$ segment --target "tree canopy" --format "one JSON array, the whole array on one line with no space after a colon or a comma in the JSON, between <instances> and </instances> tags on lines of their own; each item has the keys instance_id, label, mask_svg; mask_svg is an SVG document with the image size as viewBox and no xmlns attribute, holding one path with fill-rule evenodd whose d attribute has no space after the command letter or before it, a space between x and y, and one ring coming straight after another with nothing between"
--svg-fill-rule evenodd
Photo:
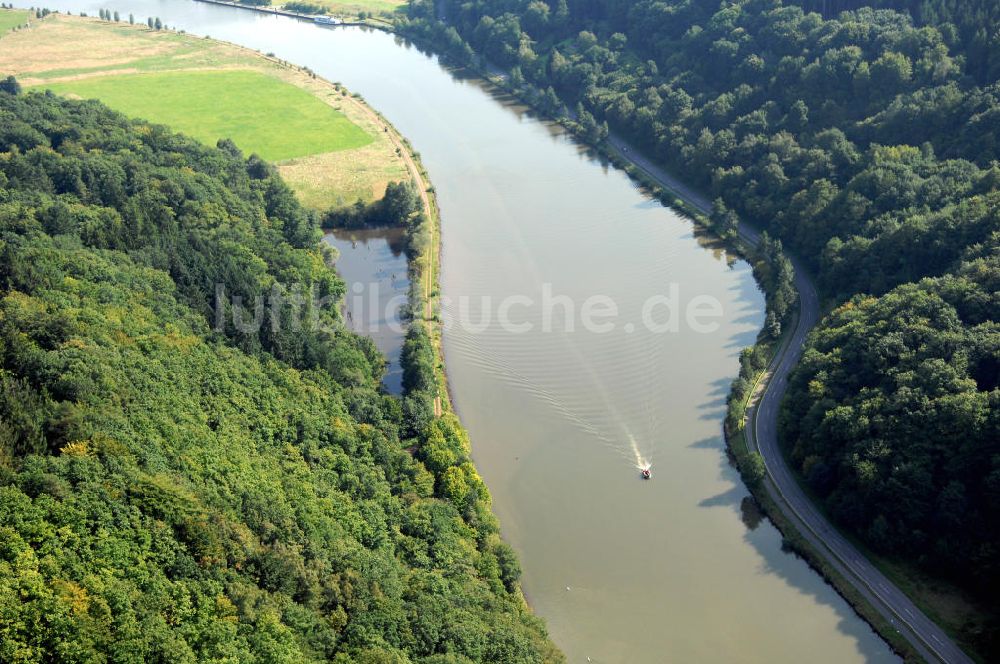
<instances>
[{"instance_id":1,"label":"tree canopy","mask_svg":"<svg viewBox=\"0 0 1000 664\"><path fill-rule=\"evenodd\" d=\"M225 142L212 149L158 126L128 120L95 102L68 101L48 94L0 94L0 660L10 661L471 662L540 662L560 659L520 595L516 557L500 539L486 489L470 462L467 438L454 416L417 421L405 416L400 401L378 390L384 363L369 341L345 332L336 311L344 287L317 243L317 220L301 208L271 166ZM294 283L332 297L334 306L314 312L321 325L293 332L291 297L273 313L282 324L246 330L216 321L215 284L249 302Z\"/></svg>"},{"instance_id":2,"label":"tree canopy","mask_svg":"<svg viewBox=\"0 0 1000 664\"><path fill-rule=\"evenodd\" d=\"M962 578L967 584L986 584L997 590L1000 510L1000 324L994 319L1000 288L1000 262L996 253L963 264L956 273L901 286L881 297L855 296L835 310L816 333L794 377L782 422L782 435L792 444L790 457L833 514L882 552L915 557L921 563Z\"/></svg>"}]
</instances>

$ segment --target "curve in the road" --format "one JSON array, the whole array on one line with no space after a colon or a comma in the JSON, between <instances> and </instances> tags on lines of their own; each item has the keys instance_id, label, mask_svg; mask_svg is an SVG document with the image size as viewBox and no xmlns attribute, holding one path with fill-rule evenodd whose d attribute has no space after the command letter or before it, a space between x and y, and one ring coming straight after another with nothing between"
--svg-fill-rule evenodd
<instances>
[{"instance_id":1,"label":"curve in the road","mask_svg":"<svg viewBox=\"0 0 1000 664\"><path fill-rule=\"evenodd\" d=\"M867 601L897 629L926 660L955 664L972 664L973 660L964 653L935 622L930 619L829 522L806 495L787 464L778 444L777 425L780 403L787 389L789 375L801 356L806 338L819 319L819 302L816 288L804 267L792 258L800 306L793 333L787 336L763 376L755 400L746 413L747 445L762 455L767 471L765 486L776 505L821 556L825 559L864 596ZM619 137L612 135L608 142L618 153L666 188L707 215L710 211L710 201L637 152ZM739 228L740 237L754 247L761 241L760 232L741 221Z\"/></svg>"}]
</instances>

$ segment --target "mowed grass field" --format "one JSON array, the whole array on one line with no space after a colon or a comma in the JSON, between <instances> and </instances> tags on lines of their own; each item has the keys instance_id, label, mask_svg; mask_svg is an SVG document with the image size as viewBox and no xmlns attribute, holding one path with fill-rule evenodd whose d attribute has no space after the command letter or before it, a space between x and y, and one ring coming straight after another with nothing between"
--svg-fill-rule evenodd
<instances>
[{"instance_id":1,"label":"mowed grass field","mask_svg":"<svg viewBox=\"0 0 1000 664\"><path fill-rule=\"evenodd\" d=\"M125 114L170 126L213 146L220 137L232 138L246 154L255 152L274 163L305 206L321 211L381 198L388 182L410 178L405 162L385 129L384 121L346 90L255 52L222 42L164 30L57 14L38 20L31 19L31 28L5 34L0 49L0 77L13 73L27 90L49 88L61 94L99 99Z\"/></svg>"},{"instance_id":2,"label":"mowed grass field","mask_svg":"<svg viewBox=\"0 0 1000 664\"><path fill-rule=\"evenodd\" d=\"M327 14L349 18L356 17L360 11L376 15L383 14L391 14L398 11L406 5L406 0L303 0L312 5L318 5L326 10ZM272 0L271 4L284 6L291 0Z\"/></svg>"},{"instance_id":3,"label":"mowed grass field","mask_svg":"<svg viewBox=\"0 0 1000 664\"><path fill-rule=\"evenodd\" d=\"M353 17L362 11L377 14L390 14L398 10L406 4L405 0L305 0L313 4L325 7L328 13L344 16Z\"/></svg>"},{"instance_id":4,"label":"mowed grass field","mask_svg":"<svg viewBox=\"0 0 1000 664\"><path fill-rule=\"evenodd\" d=\"M16 9L14 10L0 9L0 38L4 34L16 27L24 25L29 21L29 12L26 10Z\"/></svg>"},{"instance_id":5,"label":"mowed grass field","mask_svg":"<svg viewBox=\"0 0 1000 664\"><path fill-rule=\"evenodd\" d=\"M256 153L268 161L280 161L306 156L362 147L375 139L341 114L303 89L257 71L230 70L226 71L174 71L93 77L45 84L48 88L59 94L99 100L128 115L167 125L212 146L221 138L231 138L245 153Z\"/></svg>"}]
</instances>

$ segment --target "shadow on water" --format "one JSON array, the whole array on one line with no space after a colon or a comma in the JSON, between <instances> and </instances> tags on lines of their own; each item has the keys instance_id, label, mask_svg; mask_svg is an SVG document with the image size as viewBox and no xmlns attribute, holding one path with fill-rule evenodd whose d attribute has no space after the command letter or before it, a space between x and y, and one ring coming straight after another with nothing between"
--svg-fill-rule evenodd
<instances>
[{"instance_id":1,"label":"shadow on water","mask_svg":"<svg viewBox=\"0 0 1000 664\"><path fill-rule=\"evenodd\" d=\"M741 496L745 496L745 491L741 485L735 485L730 489L713 496L699 501L698 505L701 507L720 507L727 506L738 503Z\"/></svg>"},{"instance_id":2,"label":"shadow on water","mask_svg":"<svg viewBox=\"0 0 1000 664\"><path fill-rule=\"evenodd\" d=\"M721 451L724 447L721 436L715 436L709 437L691 443L688 447L692 449L697 449L716 450Z\"/></svg>"},{"instance_id":3,"label":"shadow on water","mask_svg":"<svg viewBox=\"0 0 1000 664\"><path fill-rule=\"evenodd\" d=\"M752 328L742 332L738 332L732 335L727 341L723 347L728 350L735 349L741 350L748 347L753 346L756 341L759 329L764 320L761 315L753 313L749 313L743 316L735 316L731 319L735 324L742 325L753 324Z\"/></svg>"},{"instance_id":4,"label":"shadow on water","mask_svg":"<svg viewBox=\"0 0 1000 664\"><path fill-rule=\"evenodd\" d=\"M739 294L740 301L745 302L752 302L756 298L761 297L763 293L760 287L755 279L748 279L744 280L737 280L729 289Z\"/></svg>"},{"instance_id":5,"label":"shadow on water","mask_svg":"<svg viewBox=\"0 0 1000 664\"><path fill-rule=\"evenodd\" d=\"M755 530L763 520L765 516L756 500L750 496L744 496L740 502L741 519L746 527L751 531Z\"/></svg>"},{"instance_id":6,"label":"shadow on water","mask_svg":"<svg viewBox=\"0 0 1000 664\"><path fill-rule=\"evenodd\" d=\"M774 531L779 536L770 520L764 519L758 529L748 529L745 540L755 546L764 559L761 565L760 573L774 576L782 580L790 587L813 598L818 603L833 606L842 605L846 603L805 561L795 554L778 547L756 545L755 536L759 531ZM885 648L881 640L865 621L856 619L856 614L850 609L837 612L840 617L837 622L837 630L854 640L860 653L870 662L899 662L898 658ZM788 557L796 559L796 565L789 564Z\"/></svg>"},{"instance_id":7,"label":"shadow on water","mask_svg":"<svg viewBox=\"0 0 1000 664\"><path fill-rule=\"evenodd\" d=\"M791 588L821 604L834 608L838 616L837 629L854 641L860 654L870 661L899 662L897 657L886 650L881 640L863 620L857 620L851 608L844 610L845 601L801 557L783 547L783 537L771 521L763 514L757 501L748 493L728 452L719 456L719 479L731 484L731 488L699 501L698 506L702 508L722 508L732 510L746 527L743 538L760 556L759 574L772 575ZM703 439L693 443L688 447L700 449L718 449L725 444L720 436Z\"/></svg>"},{"instance_id":8,"label":"shadow on water","mask_svg":"<svg viewBox=\"0 0 1000 664\"><path fill-rule=\"evenodd\" d=\"M759 313L755 311L752 311L741 316L735 316L729 319L733 323L737 325L745 325L758 324L762 321ZM745 345L753 345L753 340ZM755 337L757 333L753 333Z\"/></svg>"},{"instance_id":9,"label":"shadow on water","mask_svg":"<svg viewBox=\"0 0 1000 664\"><path fill-rule=\"evenodd\" d=\"M765 317L763 311L752 304L761 298L761 292L755 281L751 279L743 279L741 285L730 289L738 294L737 301L744 304L736 309L725 312L727 318L736 330L727 341L724 349L742 349L754 345L758 334L764 323Z\"/></svg>"},{"instance_id":10,"label":"shadow on water","mask_svg":"<svg viewBox=\"0 0 1000 664\"><path fill-rule=\"evenodd\" d=\"M706 394L707 400L697 406L697 409L701 412L700 419L709 420L720 421L725 417L727 400L732 383L732 379L728 377L723 377L711 382L709 392Z\"/></svg>"}]
</instances>

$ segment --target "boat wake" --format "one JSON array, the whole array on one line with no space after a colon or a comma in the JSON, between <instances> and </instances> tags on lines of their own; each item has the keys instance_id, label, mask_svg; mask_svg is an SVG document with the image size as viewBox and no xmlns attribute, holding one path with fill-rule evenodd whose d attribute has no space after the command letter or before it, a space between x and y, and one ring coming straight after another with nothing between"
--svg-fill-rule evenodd
<instances>
[{"instance_id":1,"label":"boat wake","mask_svg":"<svg viewBox=\"0 0 1000 664\"><path fill-rule=\"evenodd\" d=\"M611 450L630 467L634 466L647 478L652 464L650 451L662 444L663 404L666 400L662 370L668 346L660 336L652 334L630 334L631 329L643 329L631 323L611 335L599 337L572 332L572 327L549 327L549 334L532 337L533 345L529 349L481 310L463 311L456 299L442 305L449 320L473 319L481 321L478 332L453 334L451 343L465 354L483 371L513 386L549 406L553 412L585 434L587 439ZM533 283L546 282L527 249L527 241L522 241L522 267ZM544 317L529 321L545 329Z\"/></svg>"},{"instance_id":2,"label":"boat wake","mask_svg":"<svg viewBox=\"0 0 1000 664\"><path fill-rule=\"evenodd\" d=\"M634 437L629 435L631 449L635 459L636 468L642 471L647 471L651 469L652 463L647 457L643 455L639 448L638 444Z\"/></svg>"}]
</instances>

